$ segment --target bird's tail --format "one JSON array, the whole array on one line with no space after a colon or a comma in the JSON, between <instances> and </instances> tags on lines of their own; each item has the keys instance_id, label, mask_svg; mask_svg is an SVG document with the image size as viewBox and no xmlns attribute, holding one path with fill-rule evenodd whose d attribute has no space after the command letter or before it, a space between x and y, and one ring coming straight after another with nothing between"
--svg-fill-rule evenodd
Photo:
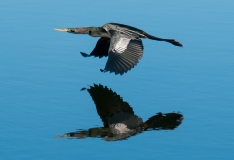
<instances>
[{"instance_id":1,"label":"bird's tail","mask_svg":"<svg viewBox=\"0 0 234 160\"><path fill-rule=\"evenodd\" d=\"M173 39L167 39L156 37L146 33L144 33L145 36L150 39L159 41L163 41L168 42L176 46L177 46L184 47L182 46L184 45L179 42Z\"/></svg>"},{"instance_id":2,"label":"bird's tail","mask_svg":"<svg viewBox=\"0 0 234 160\"><path fill-rule=\"evenodd\" d=\"M160 112L155 115L151 117L144 123L146 128L145 129L151 128L152 129L162 129L164 130L173 129L177 127L181 124L183 119L183 115L180 113L174 113L176 112L162 114L161 112Z\"/></svg>"}]
</instances>

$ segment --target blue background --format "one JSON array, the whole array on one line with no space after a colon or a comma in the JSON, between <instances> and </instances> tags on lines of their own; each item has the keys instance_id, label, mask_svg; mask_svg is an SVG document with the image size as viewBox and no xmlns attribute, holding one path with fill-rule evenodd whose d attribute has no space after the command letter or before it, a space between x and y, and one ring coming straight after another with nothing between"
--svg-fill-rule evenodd
<instances>
[{"instance_id":1,"label":"blue background","mask_svg":"<svg viewBox=\"0 0 234 160\"><path fill-rule=\"evenodd\" d=\"M24 159L45 159L97 159L101 158L118 159L182 159L180 160L234 159L234 140L233 136L234 128L233 104L234 90L234 49L233 45L234 33L234 1L203 0L191 1L180 0L176 1L154 1L146 0L142 2L130 0L108 1L75 0L59 1L52 0L42 1L36 0L32 1L28 0L21 1L13 0L9 1L2 1L0 7L0 132L0 159L7 160ZM80 89L94 83L100 83L111 88L123 97L133 108L136 114L145 120L157 112L165 112L180 111L184 116L184 121L179 127L172 131L151 131L132 137L127 140L108 143L98 138L76 139L57 139L55 135L92 127L101 127L102 123L96 112L94 103L87 92L80 92ZM56 32L53 28L100 26L109 22L122 23L136 27L156 36L166 38L174 38L184 44L183 49L167 43L148 40L143 40L145 49L143 57L135 68L123 76L100 72L99 69L105 66L106 58L84 58L80 55L80 51L89 53L94 47L98 39L85 35L76 35Z\"/></svg>"}]
</instances>

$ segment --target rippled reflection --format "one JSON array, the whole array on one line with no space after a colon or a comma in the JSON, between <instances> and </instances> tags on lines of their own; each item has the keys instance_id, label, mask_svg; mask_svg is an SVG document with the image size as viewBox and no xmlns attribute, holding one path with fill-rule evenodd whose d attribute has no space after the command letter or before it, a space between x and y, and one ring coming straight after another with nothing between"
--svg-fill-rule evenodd
<instances>
[{"instance_id":1,"label":"rippled reflection","mask_svg":"<svg viewBox=\"0 0 234 160\"><path fill-rule=\"evenodd\" d=\"M144 122L141 118L134 114L133 108L126 102L115 92L105 86L98 84L100 85L93 84L95 85L87 89L93 100L96 106L97 112L101 119L103 123L103 127L97 128L92 128L85 130L82 129L75 132L66 133L61 137L74 137L78 138L95 137L103 138L108 141L122 140L147 130L172 130L179 126L182 122L183 118L183 114L174 112L170 113L164 113L164 114L160 112L154 115ZM87 88L83 88L80 90L84 90Z\"/></svg>"}]
</instances>

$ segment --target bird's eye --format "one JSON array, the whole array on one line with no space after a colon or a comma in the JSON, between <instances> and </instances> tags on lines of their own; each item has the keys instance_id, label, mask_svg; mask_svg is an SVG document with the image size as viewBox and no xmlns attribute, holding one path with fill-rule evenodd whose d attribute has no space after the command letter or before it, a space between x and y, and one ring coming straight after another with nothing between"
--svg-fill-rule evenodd
<instances>
[{"instance_id":1,"label":"bird's eye","mask_svg":"<svg viewBox=\"0 0 234 160\"><path fill-rule=\"evenodd\" d=\"M73 29L69 28L68 27L68 32L73 33L75 31Z\"/></svg>"}]
</instances>

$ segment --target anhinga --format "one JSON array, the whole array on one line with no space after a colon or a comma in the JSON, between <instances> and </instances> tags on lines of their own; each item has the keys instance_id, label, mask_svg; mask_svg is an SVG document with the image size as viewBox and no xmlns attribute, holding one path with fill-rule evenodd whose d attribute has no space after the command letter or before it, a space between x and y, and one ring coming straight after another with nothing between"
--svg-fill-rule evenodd
<instances>
[{"instance_id":1,"label":"anhinga","mask_svg":"<svg viewBox=\"0 0 234 160\"><path fill-rule=\"evenodd\" d=\"M179 42L173 39L169 39L159 38L151 35L147 33L142 30L127 25L115 23L108 23L100 27L93 27L71 28L57 28L54 30L76 34L88 34L93 37L102 37L98 41L94 49L89 55L81 51L82 56L87 57L92 56L100 58L104 56L108 56L108 59L105 68L100 71L106 72L108 71L113 72L116 74L121 74L121 75L125 73L135 66L142 57L143 51L143 46L142 42L140 38L148 38L152 40L163 41L168 42L176 46L184 46Z\"/></svg>"}]
</instances>

